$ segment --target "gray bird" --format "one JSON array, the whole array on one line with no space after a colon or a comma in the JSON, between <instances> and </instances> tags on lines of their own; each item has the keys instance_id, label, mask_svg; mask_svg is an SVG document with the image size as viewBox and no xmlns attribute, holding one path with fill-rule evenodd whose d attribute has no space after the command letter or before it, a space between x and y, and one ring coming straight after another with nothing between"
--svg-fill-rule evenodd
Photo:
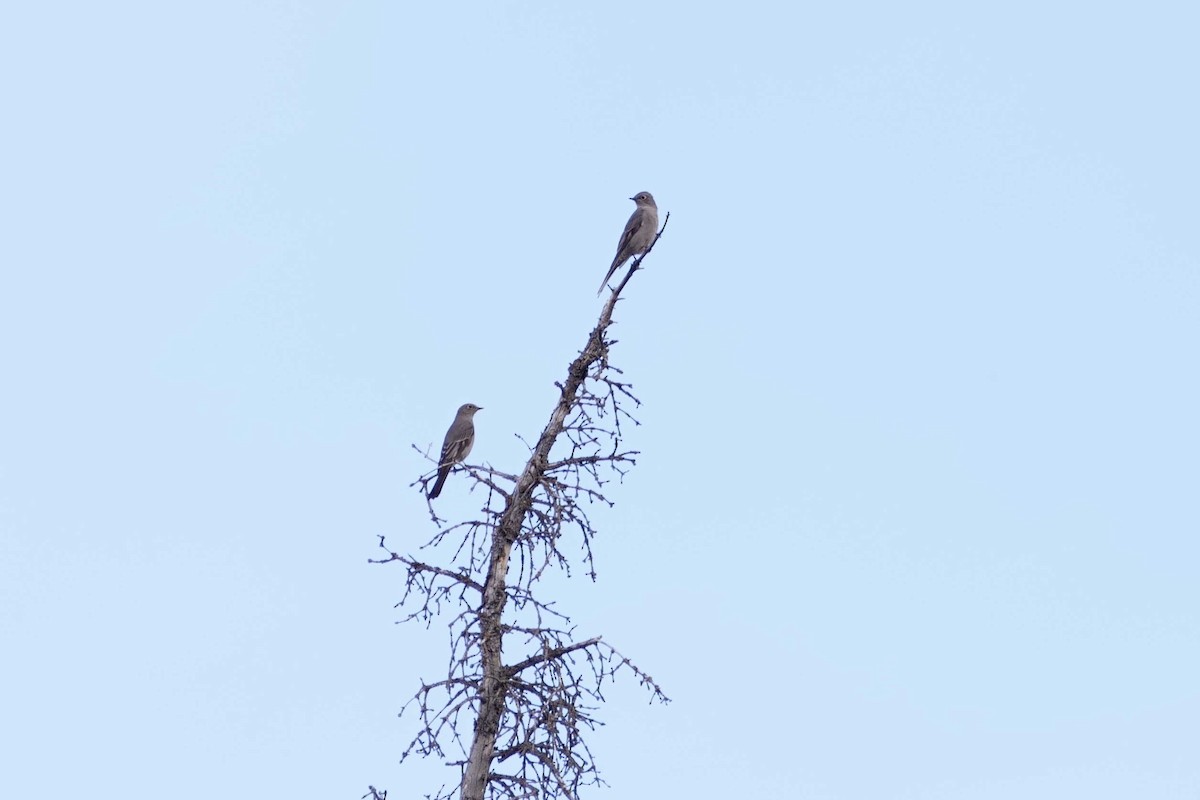
<instances>
[{"instance_id":1,"label":"gray bird","mask_svg":"<svg viewBox=\"0 0 1200 800\"><path fill-rule=\"evenodd\" d=\"M658 225L658 216L655 202L650 192L640 192L631 198L637 207L629 219L620 238L616 255L608 272L597 293L599 296L616 270L630 258L645 253L655 237Z\"/></svg>"},{"instance_id":2,"label":"gray bird","mask_svg":"<svg viewBox=\"0 0 1200 800\"><path fill-rule=\"evenodd\" d=\"M429 495L430 500L438 497L453 465L462 461L468 456L473 446L475 435L473 421L474 414L482 408L468 402L459 408L453 421L446 433L440 456L437 479Z\"/></svg>"}]
</instances>

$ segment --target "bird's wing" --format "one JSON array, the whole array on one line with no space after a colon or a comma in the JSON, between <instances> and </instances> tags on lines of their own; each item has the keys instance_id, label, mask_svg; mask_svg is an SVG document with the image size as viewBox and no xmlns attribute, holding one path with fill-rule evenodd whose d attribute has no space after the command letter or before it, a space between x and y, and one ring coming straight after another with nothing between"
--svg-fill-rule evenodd
<instances>
[{"instance_id":1,"label":"bird's wing","mask_svg":"<svg viewBox=\"0 0 1200 800\"><path fill-rule=\"evenodd\" d=\"M455 431L448 435L443 446L439 462L440 466L451 465L460 461L468 454L473 443L473 437L470 431Z\"/></svg>"},{"instance_id":2,"label":"bird's wing","mask_svg":"<svg viewBox=\"0 0 1200 800\"><path fill-rule=\"evenodd\" d=\"M616 254L608 272L602 282L596 296L602 293L609 280L624 261L634 254L629 251L630 243L646 224L646 215L640 207L632 214L627 223L620 238Z\"/></svg>"},{"instance_id":3,"label":"bird's wing","mask_svg":"<svg viewBox=\"0 0 1200 800\"><path fill-rule=\"evenodd\" d=\"M641 208L636 209L627 222L620 239L617 251L618 259L626 249L633 238L642 228L645 224L646 220L646 215Z\"/></svg>"}]
</instances>

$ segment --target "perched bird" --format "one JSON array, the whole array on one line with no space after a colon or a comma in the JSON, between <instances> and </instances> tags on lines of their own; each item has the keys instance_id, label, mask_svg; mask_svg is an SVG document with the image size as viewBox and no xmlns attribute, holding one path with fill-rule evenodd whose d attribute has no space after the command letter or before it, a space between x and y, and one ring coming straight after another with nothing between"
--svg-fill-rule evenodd
<instances>
[{"instance_id":1,"label":"perched bird","mask_svg":"<svg viewBox=\"0 0 1200 800\"><path fill-rule=\"evenodd\" d=\"M631 198L636 203L636 208L628 221L620 238L616 255L608 272L597 293L599 296L616 270L630 258L644 253L653 241L658 227L658 216L655 202L650 192L640 192Z\"/></svg>"},{"instance_id":2,"label":"perched bird","mask_svg":"<svg viewBox=\"0 0 1200 800\"><path fill-rule=\"evenodd\" d=\"M446 433L440 456L437 479L429 495L430 500L438 497L453 465L462 461L468 456L473 446L475 435L473 421L474 414L481 408L471 403L466 403L459 408L454 419Z\"/></svg>"}]
</instances>

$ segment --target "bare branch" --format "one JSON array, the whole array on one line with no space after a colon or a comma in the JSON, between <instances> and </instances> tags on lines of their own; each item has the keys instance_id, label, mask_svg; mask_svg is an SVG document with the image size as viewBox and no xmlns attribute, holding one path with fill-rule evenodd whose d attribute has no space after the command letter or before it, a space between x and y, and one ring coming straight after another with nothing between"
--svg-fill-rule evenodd
<instances>
[{"instance_id":1,"label":"bare branch","mask_svg":"<svg viewBox=\"0 0 1200 800\"><path fill-rule=\"evenodd\" d=\"M603 637L597 636L590 639L567 646L551 648L541 654L530 657L506 668L506 672L511 676L518 674L528 667L536 665L544 662L599 643Z\"/></svg>"}]
</instances>

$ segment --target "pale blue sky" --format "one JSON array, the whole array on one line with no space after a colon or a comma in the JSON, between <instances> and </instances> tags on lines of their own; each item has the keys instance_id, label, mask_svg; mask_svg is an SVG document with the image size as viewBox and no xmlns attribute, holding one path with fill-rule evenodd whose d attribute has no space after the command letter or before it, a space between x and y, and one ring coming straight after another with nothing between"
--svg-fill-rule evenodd
<instances>
[{"instance_id":1,"label":"pale blue sky","mask_svg":"<svg viewBox=\"0 0 1200 800\"><path fill-rule=\"evenodd\" d=\"M980 10L957 4L406 4L402 3L67 3L14 6L0 23L0 260L0 643L0 797L27 798L65 790L91 798L359 798L368 782L414 798L457 776L439 763L396 765L413 727L395 714L418 685L445 667L445 631L393 626L401 572L367 564L380 534L409 551L431 534L422 499L407 485L427 467L410 447L438 442L459 403L481 404L474 458L514 471L551 410L555 388L600 311L594 293L638 190L652 191L672 223L618 310L614 358L645 404L627 442L644 456L596 519L598 580L553 584L583 637L600 634L651 672L675 702L657 708L632 683L614 687L592 746L611 789L593 797L1005 800L1200 797L1200 433L1197 47L1194 5L1007 4ZM446 513L473 511L478 501L453 479L439 503Z\"/></svg>"}]
</instances>

